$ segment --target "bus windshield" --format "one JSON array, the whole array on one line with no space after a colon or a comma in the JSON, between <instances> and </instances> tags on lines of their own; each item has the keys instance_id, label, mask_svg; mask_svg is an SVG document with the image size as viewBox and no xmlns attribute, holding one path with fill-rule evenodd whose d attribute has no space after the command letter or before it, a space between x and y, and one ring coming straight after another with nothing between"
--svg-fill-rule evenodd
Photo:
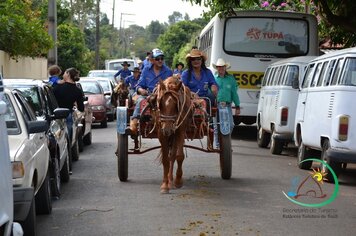
<instances>
[{"instance_id":1,"label":"bus windshield","mask_svg":"<svg viewBox=\"0 0 356 236\"><path fill-rule=\"evenodd\" d=\"M304 20L300 19L261 17L262 18L242 17L233 17L226 19L224 34L224 50L227 54L243 56L252 56L259 57L263 56L268 57L280 57L278 58L307 55L308 51L308 22Z\"/></svg>"}]
</instances>

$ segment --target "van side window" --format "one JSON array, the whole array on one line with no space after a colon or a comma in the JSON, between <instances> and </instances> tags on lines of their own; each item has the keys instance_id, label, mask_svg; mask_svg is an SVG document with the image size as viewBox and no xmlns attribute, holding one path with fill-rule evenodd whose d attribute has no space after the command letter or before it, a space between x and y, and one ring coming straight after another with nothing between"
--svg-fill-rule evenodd
<instances>
[{"instance_id":1,"label":"van side window","mask_svg":"<svg viewBox=\"0 0 356 236\"><path fill-rule=\"evenodd\" d=\"M339 77L341 73L341 69L343 64L344 58L342 58L338 60L336 65L335 67L335 71L332 77L332 80L331 85L336 85Z\"/></svg>"},{"instance_id":2,"label":"van side window","mask_svg":"<svg viewBox=\"0 0 356 236\"><path fill-rule=\"evenodd\" d=\"M284 85L291 86L292 86L293 82L293 81L298 80L299 76L299 67L295 65L291 65L293 66L288 66L286 77L285 82L284 80Z\"/></svg>"},{"instance_id":3,"label":"van side window","mask_svg":"<svg viewBox=\"0 0 356 236\"><path fill-rule=\"evenodd\" d=\"M273 81L274 76L276 71L276 68L272 68L271 71L269 78L268 76L267 86L271 86L271 85Z\"/></svg>"},{"instance_id":4,"label":"van side window","mask_svg":"<svg viewBox=\"0 0 356 236\"><path fill-rule=\"evenodd\" d=\"M318 63L316 67L314 75L311 82L310 87L315 87L316 84L320 74L322 63Z\"/></svg>"},{"instance_id":5,"label":"van side window","mask_svg":"<svg viewBox=\"0 0 356 236\"><path fill-rule=\"evenodd\" d=\"M327 67L327 72L325 76L324 83L324 84L322 85L327 86L330 84L331 78L332 73L335 66L335 64L336 60L332 60L329 64L328 69Z\"/></svg>"},{"instance_id":6,"label":"van side window","mask_svg":"<svg viewBox=\"0 0 356 236\"><path fill-rule=\"evenodd\" d=\"M347 58L345 61L345 65L344 74L340 81L339 82L340 85L355 86L356 86L356 58Z\"/></svg>"},{"instance_id":7,"label":"van side window","mask_svg":"<svg viewBox=\"0 0 356 236\"><path fill-rule=\"evenodd\" d=\"M307 88L310 82L313 77L314 72L314 68L315 64L311 64L307 69L306 74L305 74L302 86L302 88Z\"/></svg>"},{"instance_id":8,"label":"van side window","mask_svg":"<svg viewBox=\"0 0 356 236\"><path fill-rule=\"evenodd\" d=\"M329 63L328 61L324 62L321 70L321 71L317 84L318 87L322 85L323 79L326 73L328 64Z\"/></svg>"},{"instance_id":9,"label":"van side window","mask_svg":"<svg viewBox=\"0 0 356 236\"><path fill-rule=\"evenodd\" d=\"M271 85L277 85L277 83L280 77L281 71L281 67L277 67L276 70L276 71L273 77L273 81Z\"/></svg>"}]
</instances>

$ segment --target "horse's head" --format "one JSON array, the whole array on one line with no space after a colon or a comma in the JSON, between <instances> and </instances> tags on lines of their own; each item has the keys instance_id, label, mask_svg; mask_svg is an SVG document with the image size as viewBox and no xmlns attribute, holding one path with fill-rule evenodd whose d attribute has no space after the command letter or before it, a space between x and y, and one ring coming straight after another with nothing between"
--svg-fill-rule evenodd
<instances>
[{"instance_id":1,"label":"horse's head","mask_svg":"<svg viewBox=\"0 0 356 236\"><path fill-rule=\"evenodd\" d=\"M169 136L173 134L178 127L177 126L179 119L179 113L181 108L182 110L181 103L181 97L182 93L180 93L182 85L182 82L178 79L174 77L169 77L164 81L160 81L160 82L157 88L157 107L159 116L157 120L159 122L160 132L165 136Z\"/></svg>"},{"instance_id":2,"label":"horse's head","mask_svg":"<svg viewBox=\"0 0 356 236\"><path fill-rule=\"evenodd\" d=\"M123 80L120 80L116 87L114 88L114 92L112 96L112 100L111 100L113 105L115 106L119 105L120 106L125 106L125 100L128 98L129 92L128 88Z\"/></svg>"}]
</instances>

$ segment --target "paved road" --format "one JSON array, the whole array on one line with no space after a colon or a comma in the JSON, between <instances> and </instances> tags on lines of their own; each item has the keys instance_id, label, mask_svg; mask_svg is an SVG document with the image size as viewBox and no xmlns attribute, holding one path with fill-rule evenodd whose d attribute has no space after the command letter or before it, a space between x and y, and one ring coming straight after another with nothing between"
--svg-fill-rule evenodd
<instances>
[{"instance_id":1,"label":"paved road","mask_svg":"<svg viewBox=\"0 0 356 236\"><path fill-rule=\"evenodd\" d=\"M69 183L63 186L63 193L61 199L54 202L52 215L38 217L39 236L122 235L239 235L356 235L356 166L350 166L340 178L340 185L338 197L329 205L319 208L305 208L292 203L283 195L282 191L289 192L293 178L308 176L310 171L300 170L296 167L296 148L290 148L281 156L270 155L269 150L257 148L256 140L256 128L247 126L235 130L233 137L233 171L231 180L220 179L218 155L191 150L187 150L187 158L184 163L184 188L172 190L170 194L162 195L159 188L161 182L162 168L157 159L157 150L141 155L129 155L129 181L124 183L119 181L117 175L117 164L114 153L116 145L115 123L110 123L107 129L95 128L93 132L93 144L86 147L78 162L74 163L73 174ZM321 185L322 191L330 196L334 190L334 184L325 183ZM150 147L157 141L144 140L144 145Z\"/></svg>"}]
</instances>

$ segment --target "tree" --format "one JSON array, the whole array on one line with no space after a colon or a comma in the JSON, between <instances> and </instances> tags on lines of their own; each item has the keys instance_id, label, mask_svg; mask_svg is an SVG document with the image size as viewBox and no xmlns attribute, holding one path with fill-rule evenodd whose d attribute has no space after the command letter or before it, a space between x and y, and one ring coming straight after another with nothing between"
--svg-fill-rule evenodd
<instances>
[{"instance_id":1,"label":"tree","mask_svg":"<svg viewBox=\"0 0 356 236\"><path fill-rule=\"evenodd\" d=\"M47 33L44 22L39 19L40 12L36 10L32 10L31 1L6 0L0 2L0 50L6 51L11 57L16 58L20 56L26 56L35 57L47 55L48 50L53 46L53 42L51 38Z\"/></svg>"},{"instance_id":2,"label":"tree","mask_svg":"<svg viewBox=\"0 0 356 236\"><path fill-rule=\"evenodd\" d=\"M80 71L82 75L86 75L90 69L90 62L91 60L89 51L85 44L84 35L80 30L80 29L72 24L62 24L57 27L58 43L58 63L61 68L66 69L72 67L76 68Z\"/></svg>"},{"instance_id":3,"label":"tree","mask_svg":"<svg viewBox=\"0 0 356 236\"><path fill-rule=\"evenodd\" d=\"M183 19L183 15L179 12L175 11L170 15L168 17L168 23L171 25L176 23L182 20Z\"/></svg>"},{"instance_id":4,"label":"tree","mask_svg":"<svg viewBox=\"0 0 356 236\"><path fill-rule=\"evenodd\" d=\"M161 35L158 39L158 44L159 48L163 50L165 54L165 62L167 65L171 65L173 60L174 55L178 52L180 48L188 42L189 42L193 33L201 29L201 26L195 23L188 21L181 21L171 26L170 26L165 33Z\"/></svg>"},{"instance_id":5,"label":"tree","mask_svg":"<svg viewBox=\"0 0 356 236\"><path fill-rule=\"evenodd\" d=\"M165 32L166 28L166 26L158 21L151 21L151 22L146 28L147 39L151 42L155 42L159 36Z\"/></svg>"}]
</instances>

